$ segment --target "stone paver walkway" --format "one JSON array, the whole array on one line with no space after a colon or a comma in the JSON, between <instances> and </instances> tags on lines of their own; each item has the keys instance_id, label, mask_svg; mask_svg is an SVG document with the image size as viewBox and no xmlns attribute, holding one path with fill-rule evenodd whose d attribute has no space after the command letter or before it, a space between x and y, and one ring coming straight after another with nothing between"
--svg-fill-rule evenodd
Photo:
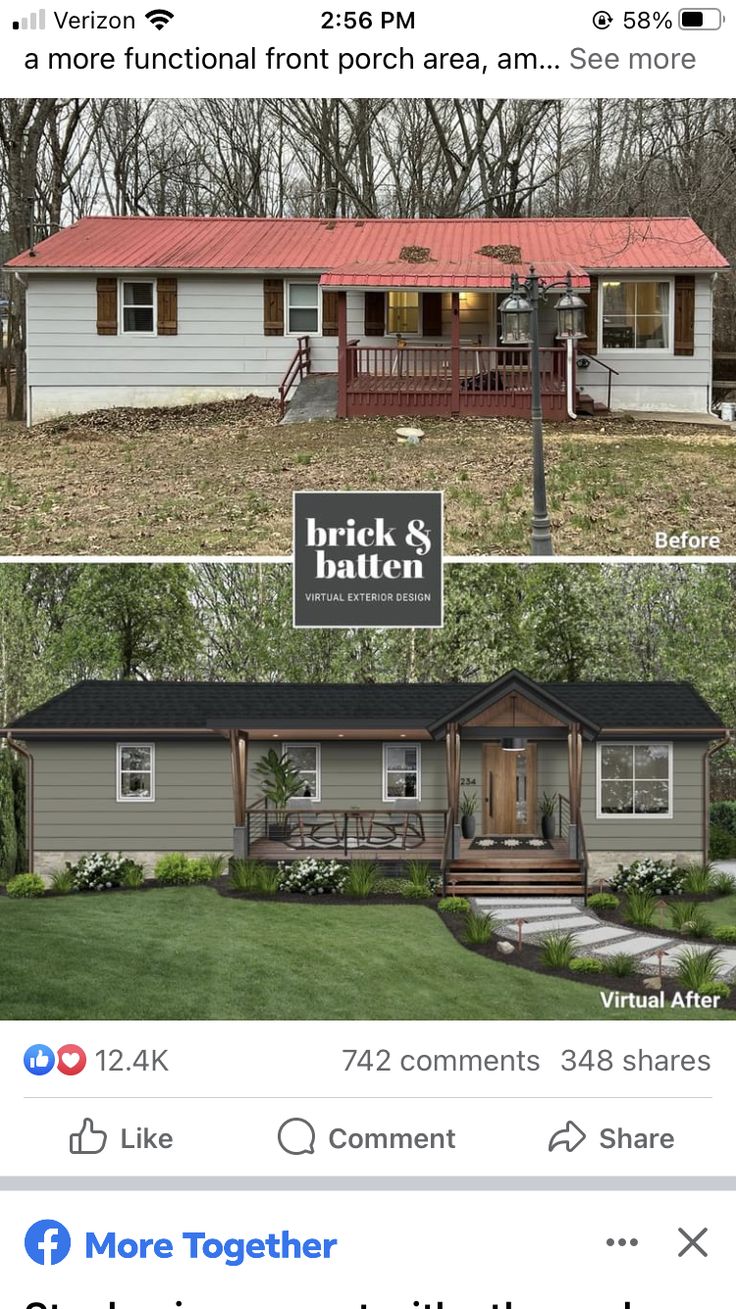
<instances>
[{"instance_id":1,"label":"stone paver walkway","mask_svg":"<svg viewBox=\"0 0 736 1309\"><path fill-rule=\"evenodd\" d=\"M484 896L472 898L472 904L477 912L490 914L499 921L498 936L508 940L517 940L519 931L519 920L523 920L521 931L524 940L537 945L553 932L570 932L574 934L579 954L598 958L605 961L618 954L627 954L636 959L640 972L658 974L660 964L654 952L663 949L662 971L664 975L674 975L679 957L688 949L706 950L712 947L700 943L684 942L654 932L648 933L602 920L578 898L530 899ZM736 979L736 948L719 948L718 977L724 980Z\"/></svg>"}]
</instances>

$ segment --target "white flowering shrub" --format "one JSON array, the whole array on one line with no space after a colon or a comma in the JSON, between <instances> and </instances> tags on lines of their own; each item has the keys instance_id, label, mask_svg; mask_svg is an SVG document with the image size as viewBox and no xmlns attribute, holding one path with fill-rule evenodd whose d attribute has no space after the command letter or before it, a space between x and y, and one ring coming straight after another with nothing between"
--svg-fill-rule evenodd
<instances>
[{"instance_id":1,"label":"white flowering shrub","mask_svg":"<svg viewBox=\"0 0 736 1309\"><path fill-rule=\"evenodd\" d=\"M311 858L299 860L289 864L279 863L279 891L287 893L313 895L343 894L348 880L348 868L336 862Z\"/></svg>"},{"instance_id":2,"label":"white flowering shrub","mask_svg":"<svg viewBox=\"0 0 736 1309\"><path fill-rule=\"evenodd\" d=\"M610 889L615 892L643 891L655 895L668 895L679 894L682 890L686 873L673 862L648 858L644 858L627 865L619 864L616 872L610 882Z\"/></svg>"},{"instance_id":3,"label":"white flowering shrub","mask_svg":"<svg viewBox=\"0 0 736 1309\"><path fill-rule=\"evenodd\" d=\"M75 891L103 891L120 885L129 861L121 855L114 855L108 852L95 852L83 856L76 864L65 865L73 877L73 886Z\"/></svg>"}]
</instances>

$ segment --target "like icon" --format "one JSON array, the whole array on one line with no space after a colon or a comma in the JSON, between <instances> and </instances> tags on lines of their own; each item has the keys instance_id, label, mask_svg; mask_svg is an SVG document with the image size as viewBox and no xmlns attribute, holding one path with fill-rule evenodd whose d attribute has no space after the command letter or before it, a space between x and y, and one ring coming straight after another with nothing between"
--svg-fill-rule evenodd
<instances>
[{"instance_id":1,"label":"like icon","mask_svg":"<svg viewBox=\"0 0 736 1309\"><path fill-rule=\"evenodd\" d=\"M53 1050L45 1045L33 1045L24 1054L24 1065L26 1070L35 1076L43 1076L51 1072L56 1067L56 1056Z\"/></svg>"},{"instance_id":2,"label":"like icon","mask_svg":"<svg viewBox=\"0 0 736 1309\"><path fill-rule=\"evenodd\" d=\"M83 1071L87 1063L86 1055L83 1049L76 1045L70 1044L61 1047L58 1051L58 1071L63 1074L69 1076L77 1075Z\"/></svg>"}]
</instances>

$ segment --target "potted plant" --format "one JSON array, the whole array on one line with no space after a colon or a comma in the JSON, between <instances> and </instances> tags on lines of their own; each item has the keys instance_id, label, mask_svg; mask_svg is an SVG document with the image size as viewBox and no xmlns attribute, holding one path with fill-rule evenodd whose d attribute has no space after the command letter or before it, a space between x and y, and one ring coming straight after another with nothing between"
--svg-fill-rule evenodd
<instances>
[{"instance_id":1,"label":"potted plant","mask_svg":"<svg viewBox=\"0 0 736 1309\"><path fill-rule=\"evenodd\" d=\"M472 839L475 834L476 826L475 813L477 806L477 797L476 793L463 792L461 804L461 824L462 836L466 839Z\"/></svg>"},{"instance_id":2,"label":"potted plant","mask_svg":"<svg viewBox=\"0 0 736 1309\"><path fill-rule=\"evenodd\" d=\"M551 839L555 834L557 805L558 797L557 793L551 794L544 792L540 803L542 836L546 839Z\"/></svg>"},{"instance_id":3,"label":"potted plant","mask_svg":"<svg viewBox=\"0 0 736 1309\"><path fill-rule=\"evenodd\" d=\"M257 763L256 770L261 779L261 788L266 799L269 814L268 835L270 840L283 841L288 834L288 802L304 790L304 781L287 754L281 754L272 747Z\"/></svg>"}]
</instances>

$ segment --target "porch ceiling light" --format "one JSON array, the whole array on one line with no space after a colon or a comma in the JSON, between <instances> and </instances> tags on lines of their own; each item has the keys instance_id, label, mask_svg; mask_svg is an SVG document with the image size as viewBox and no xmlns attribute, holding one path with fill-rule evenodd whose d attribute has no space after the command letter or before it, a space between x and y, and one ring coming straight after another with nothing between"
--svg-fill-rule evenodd
<instances>
[{"instance_id":1,"label":"porch ceiling light","mask_svg":"<svg viewBox=\"0 0 736 1309\"><path fill-rule=\"evenodd\" d=\"M523 752L526 748L526 742L524 738L518 737L504 737L501 742L502 751L517 753Z\"/></svg>"},{"instance_id":2,"label":"porch ceiling light","mask_svg":"<svg viewBox=\"0 0 736 1309\"><path fill-rule=\"evenodd\" d=\"M531 340L531 319L533 311L531 303L523 291L514 289L510 295L503 301L500 307L501 322L502 326L501 335L502 345L527 345Z\"/></svg>"},{"instance_id":3,"label":"porch ceiling light","mask_svg":"<svg viewBox=\"0 0 736 1309\"><path fill-rule=\"evenodd\" d=\"M558 328L557 339L583 339L586 335L586 305L582 298L570 289L561 296L556 305L557 322Z\"/></svg>"}]
</instances>

